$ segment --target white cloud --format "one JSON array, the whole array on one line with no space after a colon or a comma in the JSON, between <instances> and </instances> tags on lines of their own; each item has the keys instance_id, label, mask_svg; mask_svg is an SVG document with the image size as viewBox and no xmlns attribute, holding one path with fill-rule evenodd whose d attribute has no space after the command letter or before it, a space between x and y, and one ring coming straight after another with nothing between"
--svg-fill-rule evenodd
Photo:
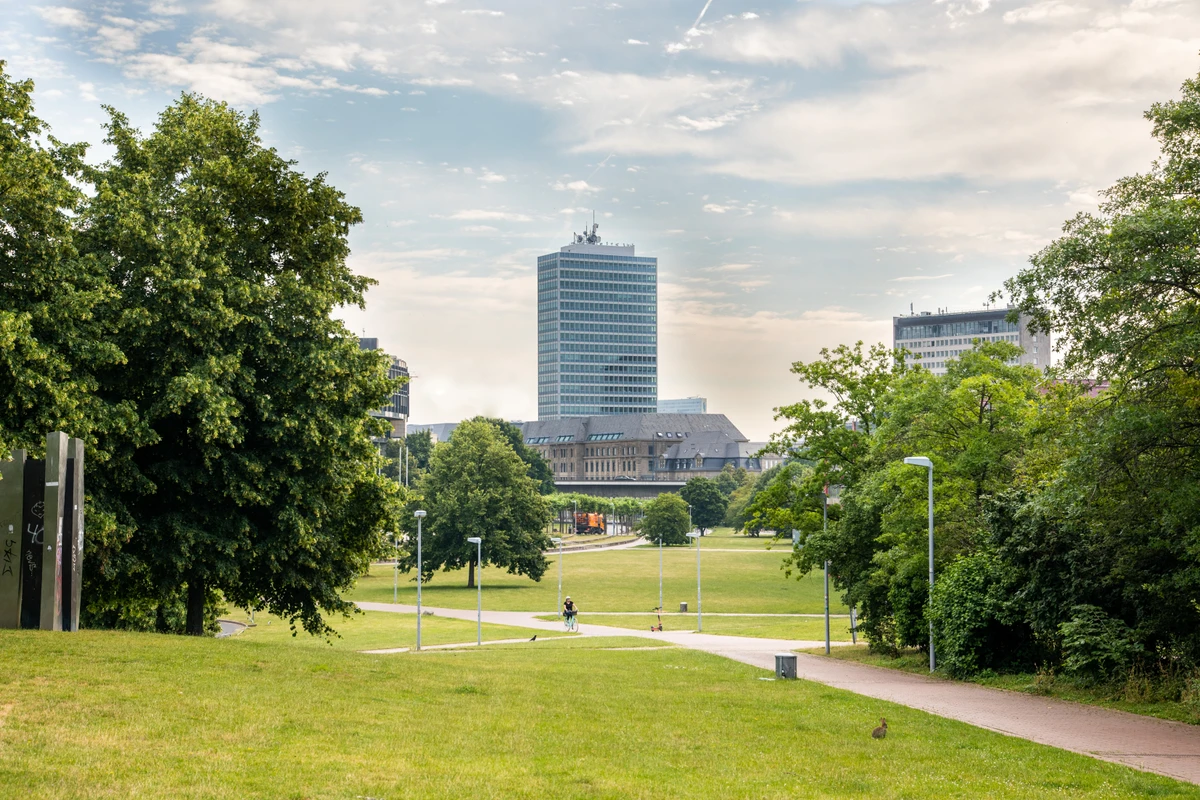
<instances>
[{"instance_id":1,"label":"white cloud","mask_svg":"<svg viewBox=\"0 0 1200 800\"><path fill-rule=\"evenodd\" d=\"M648 45L648 42L631 38L626 40L626 44L633 45Z\"/></svg>"},{"instance_id":2,"label":"white cloud","mask_svg":"<svg viewBox=\"0 0 1200 800\"><path fill-rule=\"evenodd\" d=\"M528 222L534 219L526 214L501 210L467 209L452 213L446 218L454 220L477 220L482 221L491 220L515 222Z\"/></svg>"},{"instance_id":3,"label":"white cloud","mask_svg":"<svg viewBox=\"0 0 1200 800\"><path fill-rule=\"evenodd\" d=\"M556 191L571 191L579 193L594 193L602 190L598 187L593 186L584 180L576 180L568 182L557 181L550 186Z\"/></svg>"},{"instance_id":4,"label":"white cloud","mask_svg":"<svg viewBox=\"0 0 1200 800\"><path fill-rule=\"evenodd\" d=\"M33 10L47 22L53 25L70 28L82 29L88 27L89 23L85 14L78 9L64 6L46 6L42 7L34 7Z\"/></svg>"},{"instance_id":5,"label":"white cloud","mask_svg":"<svg viewBox=\"0 0 1200 800\"><path fill-rule=\"evenodd\" d=\"M1073 16L1085 12L1084 8L1056 0L1049 0L1029 6L1014 9L1005 13L1003 18L1006 23L1027 23Z\"/></svg>"},{"instance_id":6,"label":"white cloud","mask_svg":"<svg viewBox=\"0 0 1200 800\"><path fill-rule=\"evenodd\" d=\"M890 279L891 282L913 282L939 280L954 277L954 273L947 273L939 275L919 275L903 276Z\"/></svg>"}]
</instances>

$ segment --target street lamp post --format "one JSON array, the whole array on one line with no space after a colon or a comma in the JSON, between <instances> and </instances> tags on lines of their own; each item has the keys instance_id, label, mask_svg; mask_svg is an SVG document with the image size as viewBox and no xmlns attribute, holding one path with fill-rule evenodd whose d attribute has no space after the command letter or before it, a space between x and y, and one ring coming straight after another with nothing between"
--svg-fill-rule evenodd
<instances>
[{"instance_id":1,"label":"street lamp post","mask_svg":"<svg viewBox=\"0 0 1200 800\"><path fill-rule=\"evenodd\" d=\"M934 510L933 487L933 463L928 457L905 457L904 464L926 467L928 475L928 566L929 600L931 604L934 585ZM932 617L929 624L929 663L931 673L935 670L936 663L934 648Z\"/></svg>"},{"instance_id":2,"label":"street lamp post","mask_svg":"<svg viewBox=\"0 0 1200 800\"><path fill-rule=\"evenodd\" d=\"M609 502L612 509L613 525L606 533L610 535L615 534L615 525L616 515L615 504L615 500Z\"/></svg>"},{"instance_id":3,"label":"street lamp post","mask_svg":"<svg viewBox=\"0 0 1200 800\"><path fill-rule=\"evenodd\" d=\"M577 530L576 524L576 518L578 514L578 504L577 500L573 500L573 513L570 524L569 530L573 531Z\"/></svg>"},{"instance_id":4,"label":"street lamp post","mask_svg":"<svg viewBox=\"0 0 1200 800\"><path fill-rule=\"evenodd\" d=\"M398 555L399 547L397 534L393 533L391 535L393 539L394 559L394 569L393 604L398 603Z\"/></svg>"},{"instance_id":5,"label":"street lamp post","mask_svg":"<svg viewBox=\"0 0 1200 800\"><path fill-rule=\"evenodd\" d=\"M689 531L686 535L690 538L694 539L696 543L697 561L697 632L702 632L702 612L701 589L701 572L700 549L700 534Z\"/></svg>"},{"instance_id":6,"label":"street lamp post","mask_svg":"<svg viewBox=\"0 0 1200 800\"><path fill-rule=\"evenodd\" d=\"M552 543L557 544L559 551L559 570L558 593L558 614L562 615L562 577L563 561L562 538L558 537L551 538Z\"/></svg>"},{"instance_id":7,"label":"street lamp post","mask_svg":"<svg viewBox=\"0 0 1200 800\"><path fill-rule=\"evenodd\" d=\"M659 551L660 555L659 574L659 604L658 608L661 613L663 606L663 542L660 534L659 541Z\"/></svg>"},{"instance_id":8,"label":"street lamp post","mask_svg":"<svg viewBox=\"0 0 1200 800\"><path fill-rule=\"evenodd\" d=\"M689 503L688 506L689 531L693 530L692 515L692 508Z\"/></svg>"},{"instance_id":9,"label":"street lamp post","mask_svg":"<svg viewBox=\"0 0 1200 800\"><path fill-rule=\"evenodd\" d=\"M830 654L830 616L829 593L829 560L824 560L824 602L825 624L825 651L827 655ZM825 538L827 542L827 512L828 486L823 489L822 495L823 505L823 531L826 535Z\"/></svg>"},{"instance_id":10,"label":"street lamp post","mask_svg":"<svg viewBox=\"0 0 1200 800\"><path fill-rule=\"evenodd\" d=\"M416 648L419 652L421 648L422 595L422 526L423 520L426 515L426 511L422 510L418 510L413 513L417 520L418 524L417 557L417 617L416 640Z\"/></svg>"},{"instance_id":11,"label":"street lamp post","mask_svg":"<svg viewBox=\"0 0 1200 800\"><path fill-rule=\"evenodd\" d=\"M481 645L481 634L482 600L481 594L482 574L481 547L482 537L468 537L467 542L477 544L477 573L476 577L477 587L477 645Z\"/></svg>"}]
</instances>

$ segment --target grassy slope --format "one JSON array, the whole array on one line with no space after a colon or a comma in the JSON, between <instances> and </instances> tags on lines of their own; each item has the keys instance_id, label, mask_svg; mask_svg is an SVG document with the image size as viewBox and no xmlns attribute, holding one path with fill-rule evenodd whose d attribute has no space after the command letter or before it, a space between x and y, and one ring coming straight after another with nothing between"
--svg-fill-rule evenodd
<instances>
[{"instance_id":1,"label":"grassy slope","mask_svg":"<svg viewBox=\"0 0 1200 800\"><path fill-rule=\"evenodd\" d=\"M701 554L703 599L705 611L761 613L820 613L823 609L823 587L820 573L813 573L800 580L786 578L780 567L784 553L746 547L744 552L713 552ZM658 603L659 555L656 548L564 554L562 589L586 611L651 611ZM497 568L483 569L483 603L486 609L554 612L557 603L558 571L557 554L549 555L550 567L540 582L508 574ZM666 548L663 557L665 607L677 609L682 600L694 608L696 593L696 558L694 548ZM423 602L431 607L475 608L476 590L466 588L466 571L440 572L423 589ZM392 569L377 564L347 597L356 601L393 602ZM410 577L401 576L400 603L415 603L415 586ZM830 609L836 613L848 612L834 596ZM719 544L713 536L712 546Z\"/></svg>"},{"instance_id":2,"label":"grassy slope","mask_svg":"<svg viewBox=\"0 0 1200 800\"><path fill-rule=\"evenodd\" d=\"M1064 677L1046 677L1026 673L1001 675L979 676L968 681L981 685L1094 705L1191 724L1200 724L1200 714L1195 707L1176 702L1147 700L1137 696L1136 687L1116 686L1085 686ZM854 648L841 648L832 652L832 657L888 668L928 675L928 655L917 651L906 652L895 658L871 652L864 645ZM825 655L823 649L805 651Z\"/></svg>"},{"instance_id":3,"label":"grassy slope","mask_svg":"<svg viewBox=\"0 0 1200 800\"><path fill-rule=\"evenodd\" d=\"M768 638L824 641L824 619L785 617L722 617L705 615L703 622L703 633ZM579 624L646 630L658 621L654 615L590 615L582 612L579 616ZM662 615L664 631L695 631L697 627L697 615L672 613ZM830 632L832 641L850 641L849 620L844 618L831 618ZM548 620L559 619L552 614L539 617Z\"/></svg>"},{"instance_id":4,"label":"grassy slope","mask_svg":"<svg viewBox=\"0 0 1200 800\"><path fill-rule=\"evenodd\" d=\"M1200 797L1200 789L813 684L762 681L763 670L680 649L621 652L590 647L581 639L415 655L375 656L239 639L221 641L93 631L70 635L0 630L0 798L56 797L225 798L659 797L732 798L841 796L1030 798ZM881 714L892 724L888 739L875 742L868 733Z\"/></svg>"},{"instance_id":5,"label":"grassy slope","mask_svg":"<svg viewBox=\"0 0 1200 800\"><path fill-rule=\"evenodd\" d=\"M384 612L364 612L347 618L334 617L328 621L340 636L327 640L309 636L300 629L294 637L287 623L271 615L256 614L256 625L237 634L238 638L259 642L288 643L300 646L346 650L382 649L415 646L415 614L399 614ZM425 615L422 621L422 645L431 645L475 642L477 637L476 623L454 619ZM531 637L536 634L543 636L554 636L558 634L523 628L485 623L482 627L482 636L484 641ZM239 621L248 621L247 615L238 609L223 618Z\"/></svg>"}]
</instances>

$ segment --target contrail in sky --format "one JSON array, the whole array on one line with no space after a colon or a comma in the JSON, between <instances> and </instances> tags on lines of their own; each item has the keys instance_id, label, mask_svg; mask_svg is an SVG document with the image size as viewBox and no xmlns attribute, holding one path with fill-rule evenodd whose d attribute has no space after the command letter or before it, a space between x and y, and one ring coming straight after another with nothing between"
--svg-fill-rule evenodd
<instances>
[{"instance_id":1,"label":"contrail in sky","mask_svg":"<svg viewBox=\"0 0 1200 800\"><path fill-rule=\"evenodd\" d=\"M698 16L696 20L691 27L695 29L701 21L714 0L706 0L705 4Z\"/></svg>"}]
</instances>

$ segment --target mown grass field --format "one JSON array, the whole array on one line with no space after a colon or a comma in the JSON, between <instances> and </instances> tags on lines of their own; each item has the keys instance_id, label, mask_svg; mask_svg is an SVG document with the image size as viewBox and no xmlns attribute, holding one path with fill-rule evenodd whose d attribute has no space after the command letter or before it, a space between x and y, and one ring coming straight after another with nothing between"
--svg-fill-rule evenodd
<instances>
[{"instance_id":1,"label":"mown grass field","mask_svg":"<svg viewBox=\"0 0 1200 800\"><path fill-rule=\"evenodd\" d=\"M810 683L762 681L765 671L682 648L613 650L645 643L583 638L391 656L371 656L280 641L190 639L160 635L86 631L72 635L0 630L0 798L543 798L713 798L854 797L891 798L1197 798L1198 788ZM879 742L868 735L880 716L889 718L890 734Z\"/></svg>"},{"instance_id":2,"label":"mown grass field","mask_svg":"<svg viewBox=\"0 0 1200 800\"><path fill-rule=\"evenodd\" d=\"M714 551L701 553L704 610L715 612L773 613L820 613L823 609L823 587L821 573L813 573L800 580L785 577L781 564L786 551L765 551L760 547L744 546L731 553L724 545L739 538L730 536L718 546L719 537L706 537L702 547L713 546ZM563 591L587 611L650 611L658 605L659 554L656 548L566 553L563 558ZM483 607L494 610L554 612L557 607L558 553L549 553L550 566L540 583L493 568L483 569ZM694 610L696 595L696 556L694 548L676 547L663 549L663 595L666 608L677 609L683 600ZM430 607L475 608L476 590L466 588L466 570L438 572L423 590L423 602ZM376 564L347 597L353 600L391 603L393 597L392 568ZM400 603L415 604L415 583L411 576L401 575ZM849 613L835 597L830 599L833 613Z\"/></svg>"},{"instance_id":3,"label":"mown grass field","mask_svg":"<svg viewBox=\"0 0 1200 800\"><path fill-rule=\"evenodd\" d=\"M416 646L416 615L385 612L360 612L347 618L337 617L327 619L338 635L327 638L311 637L298 627L295 637L285 621L267 614L256 614L255 625L235 635L239 638L255 642L292 644L296 646L344 650L385 649ZM422 646L475 642L477 638L476 623L426 614L422 621ZM482 627L482 637L484 641L531 637L536 634L543 637L563 635L517 627L484 623ZM249 617L244 611L231 609L223 618L247 623Z\"/></svg>"},{"instance_id":4,"label":"mown grass field","mask_svg":"<svg viewBox=\"0 0 1200 800\"><path fill-rule=\"evenodd\" d=\"M715 634L780 639L824 641L824 619L802 617L727 617L704 615L702 632ZM590 615L581 611L577 619L581 626L591 625L643 630L647 630L659 620L653 615ZM695 631L697 627L697 616L693 613L685 614L672 613L661 615L664 631ZM831 618L830 631L831 641L850 641L849 618ZM560 618L555 615L542 615L538 618L552 621Z\"/></svg>"}]
</instances>

